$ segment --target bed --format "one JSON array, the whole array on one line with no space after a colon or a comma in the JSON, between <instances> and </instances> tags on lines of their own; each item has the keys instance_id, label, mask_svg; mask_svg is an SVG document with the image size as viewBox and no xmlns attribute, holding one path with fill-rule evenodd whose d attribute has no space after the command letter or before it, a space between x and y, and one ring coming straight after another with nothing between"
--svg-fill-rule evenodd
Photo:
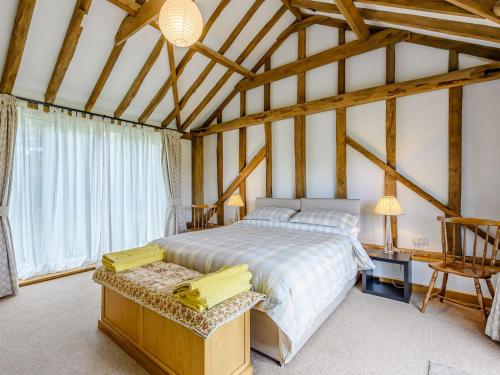
<instances>
[{"instance_id":1,"label":"bed","mask_svg":"<svg viewBox=\"0 0 500 375\"><path fill-rule=\"evenodd\" d=\"M251 344L253 348L277 360L282 364L289 362L311 336L341 302L355 283L359 269L372 267L372 263L353 234L343 232L336 228L317 225L257 220L243 220L232 225L203 231L192 232L159 239L154 241L166 250L166 260L203 273L213 272L224 265L247 263L253 275L252 283L256 291L266 294L268 298L251 311ZM282 207L297 210L326 209L346 212L359 215L360 209L359 200L329 199L285 199L257 198L256 207Z\"/></svg>"}]
</instances>

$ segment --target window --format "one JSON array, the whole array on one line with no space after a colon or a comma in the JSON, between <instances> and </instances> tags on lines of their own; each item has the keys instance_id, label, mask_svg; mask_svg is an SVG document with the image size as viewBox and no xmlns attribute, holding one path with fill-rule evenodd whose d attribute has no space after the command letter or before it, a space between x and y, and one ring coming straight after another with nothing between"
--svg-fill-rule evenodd
<instances>
[{"instance_id":1,"label":"window","mask_svg":"<svg viewBox=\"0 0 500 375\"><path fill-rule=\"evenodd\" d=\"M163 235L166 205L166 198L161 166L161 134L150 128L133 127L128 125L117 126L102 120L91 120L58 112L45 113L20 106L13 175L13 184L9 216L11 224L18 274L21 279L82 266L96 261L99 253L142 245Z\"/></svg>"}]
</instances>

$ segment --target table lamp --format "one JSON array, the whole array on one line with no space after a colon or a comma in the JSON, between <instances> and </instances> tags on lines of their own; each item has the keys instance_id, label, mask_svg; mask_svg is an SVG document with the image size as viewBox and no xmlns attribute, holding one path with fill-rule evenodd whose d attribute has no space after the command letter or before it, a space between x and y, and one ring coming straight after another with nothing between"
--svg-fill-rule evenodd
<instances>
[{"instance_id":1,"label":"table lamp","mask_svg":"<svg viewBox=\"0 0 500 375\"><path fill-rule=\"evenodd\" d=\"M386 216L386 242L384 250L384 254L394 254L393 247L392 238L391 223L390 216L395 216L403 214L404 212L397 199L395 196L384 196L379 199L374 211L377 214Z\"/></svg>"},{"instance_id":2,"label":"table lamp","mask_svg":"<svg viewBox=\"0 0 500 375\"><path fill-rule=\"evenodd\" d=\"M235 222L239 221L239 207L244 207L245 205L240 195L238 194L233 194L229 199L227 205L233 207L235 207Z\"/></svg>"}]
</instances>

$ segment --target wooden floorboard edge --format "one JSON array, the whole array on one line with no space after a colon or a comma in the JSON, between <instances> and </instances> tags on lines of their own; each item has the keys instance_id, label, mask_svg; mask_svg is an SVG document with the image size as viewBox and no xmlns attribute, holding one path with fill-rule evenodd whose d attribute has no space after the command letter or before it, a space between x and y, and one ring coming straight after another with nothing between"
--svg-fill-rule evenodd
<instances>
[{"instance_id":1,"label":"wooden floorboard edge","mask_svg":"<svg viewBox=\"0 0 500 375\"><path fill-rule=\"evenodd\" d=\"M27 279L19 280L19 286L22 287L51 280L68 276L74 275L80 273L91 271L96 269L96 264L93 264L86 267L82 267L68 270L39 276Z\"/></svg>"}]
</instances>

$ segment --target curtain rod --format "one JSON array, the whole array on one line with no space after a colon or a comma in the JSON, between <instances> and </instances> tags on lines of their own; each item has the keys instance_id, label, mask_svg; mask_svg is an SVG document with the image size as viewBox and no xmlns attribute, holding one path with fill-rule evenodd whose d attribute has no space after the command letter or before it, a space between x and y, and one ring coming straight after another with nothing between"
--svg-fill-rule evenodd
<instances>
[{"instance_id":1,"label":"curtain rod","mask_svg":"<svg viewBox=\"0 0 500 375\"><path fill-rule=\"evenodd\" d=\"M86 111L49 103L43 102L38 100L30 99L18 96L12 95L20 100L30 103L40 105L47 107L51 107L79 113L92 116L97 116L103 118L109 119L113 121L125 122L130 124L144 126L154 128L160 130L167 130L171 131L180 132L178 130L172 129L167 128L134 121L125 120L120 118L115 117ZM185 135L185 137L189 137L188 133L179 132Z\"/></svg>"}]
</instances>

